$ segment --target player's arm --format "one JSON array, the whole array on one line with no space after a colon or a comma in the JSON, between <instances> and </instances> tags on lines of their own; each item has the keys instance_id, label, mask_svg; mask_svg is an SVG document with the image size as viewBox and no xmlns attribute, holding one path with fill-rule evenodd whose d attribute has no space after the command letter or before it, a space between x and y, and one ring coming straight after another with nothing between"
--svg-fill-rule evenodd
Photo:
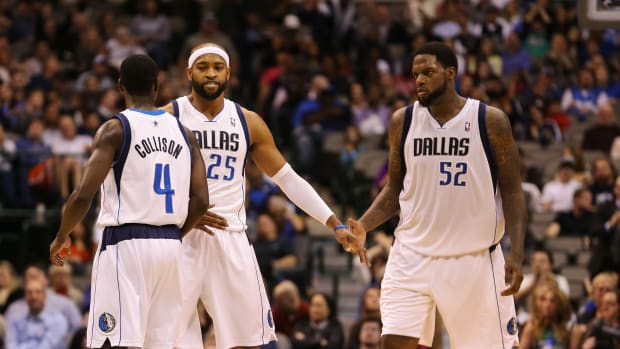
<instances>
[{"instance_id":1,"label":"player's arm","mask_svg":"<svg viewBox=\"0 0 620 349\"><path fill-rule=\"evenodd\" d=\"M365 232L374 229L395 215L399 210L399 194L402 188L404 175L401 151L401 139L403 128L405 108L401 108L394 113L391 119L388 130L389 152L387 182L365 213L361 217L358 222L352 221L352 226L356 229L360 229Z\"/></svg>"},{"instance_id":2,"label":"player's arm","mask_svg":"<svg viewBox=\"0 0 620 349\"><path fill-rule=\"evenodd\" d=\"M70 247L69 235L75 226L82 221L90 206L93 198L107 175L119 151L123 141L123 129L121 123L118 119L114 118L104 123L96 133L93 143L93 150L84 171L81 181L70 196L63 210L59 229L55 238L50 247L50 258L51 262L57 265L63 265L64 261L59 255L61 249Z\"/></svg>"},{"instance_id":3,"label":"player's arm","mask_svg":"<svg viewBox=\"0 0 620 349\"><path fill-rule=\"evenodd\" d=\"M182 236L184 235L192 229L207 210L209 202L208 185L206 179L206 172L204 162L195 137L189 129L185 128L188 139L191 149L191 159L192 157L191 172L188 212L187 217L181 229Z\"/></svg>"},{"instance_id":4,"label":"player's arm","mask_svg":"<svg viewBox=\"0 0 620 349\"><path fill-rule=\"evenodd\" d=\"M488 106L487 111L487 132L494 156L499 188L501 195L506 226L511 242L511 249L510 254L506 261L506 283L510 284L509 288L503 291L502 295L516 294L519 289L523 276L521 268L524 256L525 221L527 216L524 196L521 186L520 168L521 164L517 146L512 136L512 131L509 119L504 112L496 108Z\"/></svg>"},{"instance_id":5,"label":"player's arm","mask_svg":"<svg viewBox=\"0 0 620 349\"><path fill-rule=\"evenodd\" d=\"M359 253L361 262L367 263L364 242L353 236L349 230L332 211L309 183L295 172L286 161L276 146L272 134L262 118L252 111L244 109L250 135L252 158L260 170L271 178L288 198L300 208L312 217L335 231L337 240L350 252Z\"/></svg>"}]
</instances>

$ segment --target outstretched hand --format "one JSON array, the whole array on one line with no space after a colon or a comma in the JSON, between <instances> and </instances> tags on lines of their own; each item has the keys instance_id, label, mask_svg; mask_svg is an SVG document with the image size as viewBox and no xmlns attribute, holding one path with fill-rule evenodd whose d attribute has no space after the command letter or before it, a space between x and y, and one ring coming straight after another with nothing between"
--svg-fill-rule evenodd
<instances>
[{"instance_id":1,"label":"outstretched hand","mask_svg":"<svg viewBox=\"0 0 620 349\"><path fill-rule=\"evenodd\" d=\"M64 239L59 239L57 236L50 245L50 262L55 265L60 266L64 266L64 260L63 255L70 255L71 239L68 237ZM63 252L64 249L64 254Z\"/></svg>"},{"instance_id":2,"label":"outstretched hand","mask_svg":"<svg viewBox=\"0 0 620 349\"><path fill-rule=\"evenodd\" d=\"M359 254L360 262L368 266L370 266L365 245L366 235L365 231L358 222L351 219L348 222L351 229L341 228L336 230L336 239L343 247L346 252L351 253ZM353 224L357 225L355 228Z\"/></svg>"},{"instance_id":3,"label":"outstretched hand","mask_svg":"<svg viewBox=\"0 0 620 349\"><path fill-rule=\"evenodd\" d=\"M521 283L523 279L523 274L522 267L521 263L516 261L510 256L506 259L505 266L505 283L510 286L501 292L501 295L504 296L516 295L519 290Z\"/></svg>"},{"instance_id":4,"label":"outstretched hand","mask_svg":"<svg viewBox=\"0 0 620 349\"><path fill-rule=\"evenodd\" d=\"M203 231L211 235L214 235L214 232L209 227L222 230L226 229L229 226L225 218L209 210L214 207L214 204L209 204L207 211L204 214L198 221L195 226L195 228Z\"/></svg>"}]
</instances>

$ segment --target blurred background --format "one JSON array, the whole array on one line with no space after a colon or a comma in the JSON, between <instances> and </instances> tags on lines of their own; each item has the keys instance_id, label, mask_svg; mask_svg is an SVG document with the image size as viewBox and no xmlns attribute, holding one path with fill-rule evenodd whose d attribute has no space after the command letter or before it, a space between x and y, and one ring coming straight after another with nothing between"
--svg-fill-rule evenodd
<instances>
[{"instance_id":1,"label":"blurred background","mask_svg":"<svg viewBox=\"0 0 620 349\"><path fill-rule=\"evenodd\" d=\"M310 181L340 217L359 217L384 185L387 166L386 128L393 111L415 101L411 67L414 50L429 41L444 41L458 53L458 92L502 109L509 117L523 157L522 178L530 214L526 242L526 279L517 298L520 327L531 321L539 326L535 340L543 348L592 348L592 337L619 349L618 342L603 327L619 328L616 288L620 266L620 181L616 169L620 162L620 30L613 29L590 30L577 23L577 0L138 0L58 0L54 1L0 0L0 289L0 308L6 317L9 306L24 297L22 278L32 273L41 275L48 287L47 304L55 295L72 300L62 308L71 325L66 334L67 348L83 348L83 316L88 310L91 261L101 233L94 225L99 203L95 201L86 220L74 232L70 267L48 268L49 243L55 235L62 205L80 179L97 127L125 107L116 86L120 62L129 54L146 53L160 66L158 106L191 91L185 72L190 48L206 41L218 43L230 53L232 70L226 96L261 115L269 126L280 149L298 172ZM250 162L247 171L248 236L253 242L270 295L281 348L303 347L294 337L299 328L331 318L329 348L376 348L380 331L378 295L397 217L369 235L368 244L373 266L368 270L340 249L331 232L299 210ZM205 347L213 347L211 322L203 313ZM318 315L307 310L317 297L325 302L327 311ZM439 320L434 348L449 348ZM618 2L596 0L598 8L620 13ZM4 318L0 315L0 339L4 338ZM508 251L511 243L506 237L502 247Z\"/></svg>"}]
</instances>

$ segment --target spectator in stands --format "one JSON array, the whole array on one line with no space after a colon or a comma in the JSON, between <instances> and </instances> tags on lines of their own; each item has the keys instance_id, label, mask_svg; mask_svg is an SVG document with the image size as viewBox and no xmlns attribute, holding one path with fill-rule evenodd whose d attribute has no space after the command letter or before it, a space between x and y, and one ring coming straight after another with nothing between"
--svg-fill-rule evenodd
<instances>
[{"instance_id":1,"label":"spectator in stands","mask_svg":"<svg viewBox=\"0 0 620 349\"><path fill-rule=\"evenodd\" d=\"M505 42L506 48L502 56L503 64L503 71L505 77L523 71L527 72L533 65L532 59L528 52L522 47L518 34L513 32L508 35Z\"/></svg>"},{"instance_id":2,"label":"spectator in stands","mask_svg":"<svg viewBox=\"0 0 620 349\"><path fill-rule=\"evenodd\" d=\"M68 298L74 302L77 307L81 306L83 299L83 292L75 287L72 280L73 269L69 263L67 263L61 267L54 265L50 265L48 273L50 281L50 289L57 294Z\"/></svg>"},{"instance_id":3,"label":"spectator in stands","mask_svg":"<svg viewBox=\"0 0 620 349\"><path fill-rule=\"evenodd\" d=\"M97 89L100 93L108 89L113 89L117 86L114 81L111 77L109 72L110 68L108 65L108 57L103 54L98 54L93 58L92 65L91 69L84 72L79 75L75 83L74 87L75 91L80 92L84 91L86 87L86 82L90 76L95 76L97 83Z\"/></svg>"},{"instance_id":4,"label":"spectator in stands","mask_svg":"<svg viewBox=\"0 0 620 349\"><path fill-rule=\"evenodd\" d=\"M386 133L391 112L391 108L386 104L382 96L382 92L379 86L375 84L372 84L367 87L365 106L359 108L353 116L353 123L358 129L362 137L373 135L381 135Z\"/></svg>"},{"instance_id":5,"label":"spectator in stands","mask_svg":"<svg viewBox=\"0 0 620 349\"><path fill-rule=\"evenodd\" d=\"M619 296L617 291L608 291L602 296L601 309L601 318L594 320L588 325L588 329L585 336L586 338L582 345L582 349L610 348L613 349L620 348L620 338L617 333L620 333L620 327Z\"/></svg>"},{"instance_id":6,"label":"spectator in stands","mask_svg":"<svg viewBox=\"0 0 620 349\"><path fill-rule=\"evenodd\" d=\"M597 115L596 123L588 128L584 133L582 141L582 149L585 150L599 151L609 156L614 139L620 136L620 124L619 126L613 107L608 103L599 105L596 115Z\"/></svg>"},{"instance_id":7,"label":"spectator in stands","mask_svg":"<svg viewBox=\"0 0 620 349\"><path fill-rule=\"evenodd\" d=\"M292 332L291 341L294 348L308 348L341 349L344 345L344 335L342 325L336 316L336 310L330 297L323 293L315 293L310 297L309 308L309 316L307 320L303 320L296 325Z\"/></svg>"},{"instance_id":8,"label":"spectator in stands","mask_svg":"<svg viewBox=\"0 0 620 349\"><path fill-rule=\"evenodd\" d=\"M44 282L34 279L30 279L25 281L25 302L27 305L26 311L12 316L7 315L6 349L65 349L67 337L70 333L67 321L59 311L52 307L46 306L46 290Z\"/></svg>"},{"instance_id":9,"label":"spectator in stands","mask_svg":"<svg viewBox=\"0 0 620 349\"><path fill-rule=\"evenodd\" d=\"M607 65L600 65L595 68L595 74L597 85L606 93L612 104L620 103L620 81L617 79L614 80L609 78L609 70Z\"/></svg>"},{"instance_id":10,"label":"spectator in stands","mask_svg":"<svg viewBox=\"0 0 620 349\"><path fill-rule=\"evenodd\" d=\"M352 325L349 334L349 338L347 348L350 349L380 349L382 324L380 316L367 316Z\"/></svg>"},{"instance_id":11,"label":"spectator in stands","mask_svg":"<svg viewBox=\"0 0 620 349\"><path fill-rule=\"evenodd\" d=\"M134 54L146 54L146 50L138 42L135 36L131 32L128 27L122 26L118 26L115 30L114 37L110 38L105 44L108 55L109 63L113 68L119 69L122 61L127 57Z\"/></svg>"},{"instance_id":12,"label":"spectator in stands","mask_svg":"<svg viewBox=\"0 0 620 349\"><path fill-rule=\"evenodd\" d=\"M357 126L351 125L346 128L344 135L344 144L340 152L340 164L342 171L349 173L353 170L353 165L360 152L364 150L361 145L361 136ZM350 176L353 174L348 174L350 180L354 179Z\"/></svg>"},{"instance_id":13,"label":"spectator in stands","mask_svg":"<svg viewBox=\"0 0 620 349\"><path fill-rule=\"evenodd\" d=\"M292 268L296 266L298 261L292 243L281 234L273 218L267 214L260 214L256 220L257 239L252 244L255 251L261 272L267 284L267 289L272 289L278 280L278 273L279 269Z\"/></svg>"},{"instance_id":14,"label":"spectator in stands","mask_svg":"<svg viewBox=\"0 0 620 349\"><path fill-rule=\"evenodd\" d=\"M588 68L581 68L579 72L577 85L566 89L562 98L562 109L566 111L578 120L582 122L590 119L597 113L600 106L608 103L608 98L605 92L594 85L595 82L593 72Z\"/></svg>"},{"instance_id":15,"label":"spectator in stands","mask_svg":"<svg viewBox=\"0 0 620 349\"><path fill-rule=\"evenodd\" d=\"M171 29L169 17L159 12L157 0L146 0L141 2L141 10L139 14L132 19L131 28L136 37L137 42L146 49L148 53L157 63L160 69L167 69L169 56L168 44L171 34Z\"/></svg>"},{"instance_id":16,"label":"spectator in stands","mask_svg":"<svg viewBox=\"0 0 620 349\"><path fill-rule=\"evenodd\" d=\"M592 256L588 267L591 275L595 275L602 271L609 270L615 270L620 264L620 228L620 199L620 176L615 178L614 190L615 200L605 202L597 207L597 215L596 224L592 229L593 233L591 245Z\"/></svg>"},{"instance_id":17,"label":"spectator in stands","mask_svg":"<svg viewBox=\"0 0 620 349\"><path fill-rule=\"evenodd\" d=\"M15 142L6 135L3 125L0 122L0 205L5 205L10 206L16 201L15 192L15 175L13 167L13 163L15 159L16 151L16 147Z\"/></svg>"},{"instance_id":18,"label":"spectator in stands","mask_svg":"<svg viewBox=\"0 0 620 349\"><path fill-rule=\"evenodd\" d=\"M529 114L526 123L525 135L524 139L527 140L537 142L542 145L545 146L562 141L562 133L557 123L552 119L544 117L544 105L538 105L534 103L529 106Z\"/></svg>"},{"instance_id":19,"label":"spectator in stands","mask_svg":"<svg viewBox=\"0 0 620 349\"><path fill-rule=\"evenodd\" d=\"M74 119L71 115L65 114L59 119L59 125L60 137L53 140L50 145L55 158L59 191L62 199L66 199L77 184L80 183L87 155L90 151L92 144L92 137L85 135L81 135L77 134L77 127Z\"/></svg>"},{"instance_id":20,"label":"spectator in stands","mask_svg":"<svg viewBox=\"0 0 620 349\"><path fill-rule=\"evenodd\" d=\"M77 307L69 298L58 295L50 289L47 288L48 284L48 279L43 266L38 264L31 264L26 269L24 273L24 282L26 283L32 280L37 281L43 285L46 294L45 299L46 308L59 312L67 322L70 336L75 331L83 326L83 322ZM8 323L12 319L18 319L28 313L28 305L25 299L23 298L13 301L6 311L5 316ZM19 295L18 298L24 296L24 289L18 289L9 297L15 299L15 295Z\"/></svg>"},{"instance_id":21,"label":"spectator in stands","mask_svg":"<svg viewBox=\"0 0 620 349\"><path fill-rule=\"evenodd\" d=\"M303 320L307 320L308 316L308 303L300 297L300 293L296 284L289 280L283 280L274 287L273 294L273 302L274 300L273 311L274 325L278 332L283 334L290 338L294 327Z\"/></svg>"},{"instance_id":22,"label":"spectator in stands","mask_svg":"<svg viewBox=\"0 0 620 349\"><path fill-rule=\"evenodd\" d=\"M261 213L265 213L267 210L267 204L269 197L280 192L279 188L269 179L263 174L253 161L248 161L246 169L246 174L248 185L247 195L248 197L248 204L246 208L248 218L255 219Z\"/></svg>"},{"instance_id":23,"label":"spectator in stands","mask_svg":"<svg viewBox=\"0 0 620 349\"><path fill-rule=\"evenodd\" d=\"M530 309L530 318L526 324L521 335L520 344L520 348L524 349L545 348L556 349L567 348L569 341L568 323L571 317L571 307L568 297L557 286L549 285L542 285L535 289Z\"/></svg>"},{"instance_id":24,"label":"spectator in stands","mask_svg":"<svg viewBox=\"0 0 620 349\"><path fill-rule=\"evenodd\" d=\"M15 271L13 266L10 261L4 260L0 260L0 314L3 314L5 310L5 306L8 299L9 295L17 289L19 285L16 279Z\"/></svg>"},{"instance_id":25,"label":"spectator in stands","mask_svg":"<svg viewBox=\"0 0 620 349\"><path fill-rule=\"evenodd\" d=\"M563 159L560 163L557 170L555 179L545 184L543 188L542 199L543 208L546 210L556 212L568 212L572 207L573 193L583 185L575 179L575 170L576 166L574 160L570 159Z\"/></svg>"},{"instance_id":26,"label":"spectator in stands","mask_svg":"<svg viewBox=\"0 0 620 349\"><path fill-rule=\"evenodd\" d=\"M306 222L304 216L297 213L295 205L288 200L285 196L279 193L269 197L267 201L267 213L272 217L280 234L290 242L294 244L296 240L296 237L304 232L306 228Z\"/></svg>"},{"instance_id":27,"label":"spectator in stands","mask_svg":"<svg viewBox=\"0 0 620 349\"><path fill-rule=\"evenodd\" d=\"M532 300L530 296L539 287L545 285L553 285L559 288L566 297L569 297L570 288L567 278L562 275L554 273L553 256L549 250L539 248L531 253L530 260L531 272L524 275L524 278L519 291L515 297L515 300L518 306L518 311L519 323L523 324L529 319L530 315L527 311L528 304L530 304Z\"/></svg>"},{"instance_id":28,"label":"spectator in stands","mask_svg":"<svg viewBox=\"0 0 620 349\"><path fill-rule=\"evenodd\" d=\"M49 146L43 143L42 137L44 129L43 123L40 119L35 119L30 122L25 138L24 136L16 141L17 155L17 197L19 202L23 205L29 206L34 204L34 199L32 194L30 185L38 185L41 187L47 187L51 185L51 178L46 174L49 174L48 168L52 166L49 160L51 154L51 150ZM40 170L38 174L32 170Z\"/></svg>"},{"instance_id":29,"label":"spectator in stands","mask_svg":"<svg viewBox=\"0 0 620 349\"><path fill-rule=\"evenodd\" d=\"M380 317L380 305L379 301L380 297L380 288L376 286L372 286L367 288L366 288L362 294L361 298L359 315L359 319L367 317Z\"/></svg>"},{"instance_id":30,"label":"spectator in stands","mask_svg":"<svg viewBox=\"0 0 620 349\"><path fill-rule=\"evenodd\" d=\"M614 187L614 183L616 176L616 170L608 157L602 157L594 160L591 167L591 182L588 188L592 193L593 205L598 206L606 202L611 202L615 200Z\"/></svg>"},{"instance_id":31,"label":"spectator in stands","mask_svg":"<svg viewBox=\"0 0 620 349\"><path fill-rule=\"evenodd\" d=\"M573 195L573 202L571 210L567 212L559 212L546 229L545 236L552 239L561 236L571 236L583 238L588 238L592 235L592 231L595 218L595 208L592 203L592 194L587 188L580 188L575 191Z\"/></svg>"},{"instance_id":32,"label":"spectator in stands","mask_svg":"<svg viewBox=\"0 0 620 349\"><path fill-rule=\"evenodd\" d=\"M580 348L581 343L585 340L586 333L588 324L592 323L597 319L602 319L604 312L602 305L603 296L608 292L617 292L618 278L617 274L607 272L603 272L598 274L592 279L592 283L589 298L583 302L577 314L577 320L571 329L570 348Z\"/></svg>"}]
</instances>

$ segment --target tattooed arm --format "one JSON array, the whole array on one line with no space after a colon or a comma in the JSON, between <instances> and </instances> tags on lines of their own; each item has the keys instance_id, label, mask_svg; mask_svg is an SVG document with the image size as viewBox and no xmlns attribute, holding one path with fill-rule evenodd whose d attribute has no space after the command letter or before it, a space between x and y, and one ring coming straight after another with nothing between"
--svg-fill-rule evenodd
<instances>
[{"instance_id":1,"label":"tattooed arm","mask_svg":"<svg viewBox=\"0 0 620 349\"><path fill-rule=\"evenodd\" d=\"M513 138L510 123L505 113L495 107L487 107L487 131L494 154L495 165L497 170L499 189L501 194L506 227L505 228L511 240L511 250L505 264L506 278L506 283L511 285L501 295L507 295L516 294L519 289L523 276L521 268L524 256L524 245L526 212L524 196L521 187L520 168L521 162L516 144Z\"/></svg>"},{"instance_id":2,"label":"tattooed arm","mask_svg":"<svg viewBox=\"0 0 620 349\"><path fill-rule=\"evenodd\" d=\"M403 177L401 151L400 147L404 118L405 108L401 108L394 113L391 119L388 131L389 147L389 159L387 183L370 206L357 223L366 231L374 229L395 215L399 210L399 195L403 185ZM350 225L355 227L355 223Z\"/></svg>"}]
</instances>

